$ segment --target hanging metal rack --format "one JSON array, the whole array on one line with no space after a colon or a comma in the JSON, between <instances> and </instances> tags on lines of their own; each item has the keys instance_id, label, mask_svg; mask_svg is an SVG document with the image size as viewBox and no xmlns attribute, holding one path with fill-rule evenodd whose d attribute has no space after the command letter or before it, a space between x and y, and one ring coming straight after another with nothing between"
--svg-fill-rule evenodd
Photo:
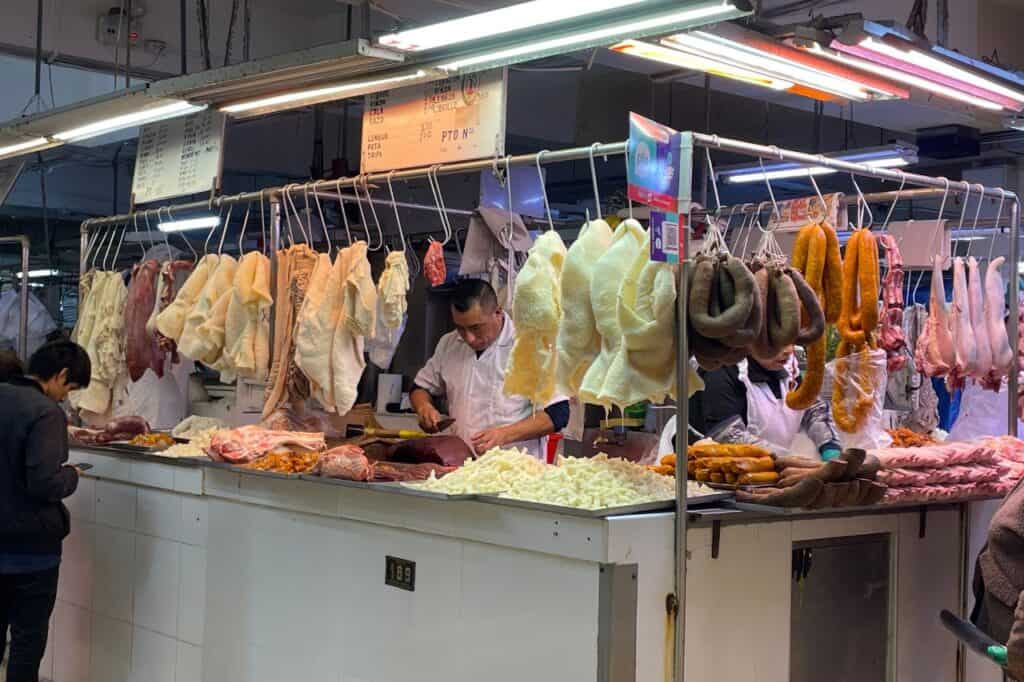
<instances>
[{"instance_id":1,"label":"hanging metal rack","mask_svg":"<svg viewBox=\"0 0 1024 682\"><path fill-rule=\"evenodd\" d=\"M758 158L792 162L812 166L822 166L857 176L873 178L925 189L905 189L900 195L904 198L921 198L947 192L951 195L971 193L1006 201L1010 208L1009 260L1014 268L1020 259L1020 208L1017 194L997 188L972 186L968 191L963 184L895 169L876 168L846 161L701 133L682 133L681 154L692 152L694 147L724 150ZM628 149L628 141L499 158L373 174L337 180L322 180L289 187L291 192L325 192L356 183L419 179L439 175L452 175L511 166L549 164L603 157L624 156ZM685 673L685 643L687 495L686 476L678 476L676 482L674 595L669 596L675 612L674 681L683 682ZM211 210L235 204L271 200L272 249L276 250L280 243L280 195L284 188L274 188L174 206L173 210ZM686 330L687 273L690 263L684 259L678 268L677 299L677 349L679 358L690 358ZM82 225L82 253L86 251L89 231L96 227L126 223L136 217L155 216L166 207L85 221ZM1018 384L1016 373L1010 372L1007 413L1010 433L1014 435L1018 412L1016 399ZM687 361L677 362L677 396L688 395ZM677 434L688 434L689 423L687 410L677 410ZM1018 319L1019 307L1017 296L1010 296L1010 320ZM1016 348L1018 343L1017 325L1011 323L1009 330L1011 347ZM687 231L683 230L680 236L680 252L688 254ZM894 192L872 194L872 200L895 199ZM686 205L687 214L698 209Z\"/></svg>"}]
</instances>

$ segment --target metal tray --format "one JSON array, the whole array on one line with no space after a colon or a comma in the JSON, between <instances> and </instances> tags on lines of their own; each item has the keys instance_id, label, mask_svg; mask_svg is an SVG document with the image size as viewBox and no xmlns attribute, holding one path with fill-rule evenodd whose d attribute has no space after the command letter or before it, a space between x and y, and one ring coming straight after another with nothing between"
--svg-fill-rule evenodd
<instances>
[{"instance_id":1,"label":"metal tray","mask_svg":"<svg viewBox=\"0 0 1024 682\"><path fill-rule=\"evenodd\" d=\"M346 480L320 476L315 474L300 474L299 479L329 485L341 487L357 488L365 490L372 489L373 484L371 482Z\"/></svg>"},{"instance_id":2,"label":"metal tray","mask_svg":"<svg viewBox=\"0 0 1024 682\"><path fill-rule=\"evenodd\" d=\"M403 482L370 483L372 489L379 491L409 495L431 499L446 501L467 501L478 500L483 497L478 494L461 494L453 495L416 489L403 484Z\"/></svg>"},{"instance_id":3,"label":"metal tray","mask_svg":"<svg viewBox=\"0 0 1024 682\"><path fill-rule=\"evenodd\" d=\"M225 462L217 462L211 461L204 464L208 467L226 470L246 475L264 477L288 480L296 480L305 474L289 474L251 469L241 466Z\"/></svg>"},{"instance_id":4,"label":"metal tray","mask_svg":"<svg viewBox=\"0 0 1024 682\"><path fill-rule=\"evenodd\" d=\"M497 495L479 495L478 500L501 505L589 518L603 518L654 512L675 511L675 500L660 501L600 509L584 509L554 505L501 497ZM688 508L715 503L733 498L733 494L728 492L722 492L688 498Z\"/></svg>"},{"instance_id":5,"label":"metal tray","mask_svg":"<svg viewBox=\"0 0 1024 682\"><path fill-rule=\"evenodd\" d=\"M168 457L160 454L164 450L155 450L132 445L114 443L102 445L73 445L72 448L78 450L92 451L138 461L172 464L183 466L198 466L208 461L204 458L194 457Z\"/></svg>"}]
</instances>

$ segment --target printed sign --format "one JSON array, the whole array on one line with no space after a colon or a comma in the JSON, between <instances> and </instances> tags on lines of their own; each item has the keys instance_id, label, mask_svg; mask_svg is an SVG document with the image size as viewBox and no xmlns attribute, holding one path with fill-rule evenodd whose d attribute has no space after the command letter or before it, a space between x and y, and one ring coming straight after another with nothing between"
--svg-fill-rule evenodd
<instances>
[{"instance_id":1,"label":"printed sign","mask_svg":"<svg viewBox=\"0 0 1024 682\"><path fill-rule=\"evenodd\" d=\"M685 229L686 221L686 214L667 213L652 211L650 215L650 234L651 260L676 264L680 259L681 254L680 239L680 225Z\"/></svg>"},{"instance_id":2,"label":"printed sign","mask_svg":"<svg viewBox=\"0 0 1024 682\"><path fill-rule=\"evenodd\" d=\"M845 230L847 221L839 219L844 209L842 192L823 195L825 202L825 209L823 214L821 202L816 195L778 202L779 216L772 219L772 225L779 231L799 230L810 222L824 219L827 223L840 230Z\"/></svg>"},{"instance_id":3,"label":"printed sign","mask_svg":"<svg viewBox=\"0 0 1024 682\"><path fill-rule=\"evenodd\" d=\"M222 168L223 141L225 126L225 116L212 108L187 117L168 120L144 126L140 134L132 189L135 203L146 203L175 197L208 192L218 184Z\"/></svg>"},{"instance_id":4,"label":"printed sign","mask_svg":"<svg viewBox=\"0 0 1024 682\"><path fill-rule=\"evenodd\" d=\"M507 83L505 70L498 69L367 95L363 119L361 171L365 173L505 156L506 97Z\"/></svg>"},{"instance_id":5,"label":"printed sign","mask_svg":"<svg viewBox=\"0 0 1024 682\"><path fill-rule=\"evenodd\" d=\"M628 191L630 199L662 211L679 212L679 132L632 112L630 116L630 133L627 152Z\"/></svg>"}]
</instances>

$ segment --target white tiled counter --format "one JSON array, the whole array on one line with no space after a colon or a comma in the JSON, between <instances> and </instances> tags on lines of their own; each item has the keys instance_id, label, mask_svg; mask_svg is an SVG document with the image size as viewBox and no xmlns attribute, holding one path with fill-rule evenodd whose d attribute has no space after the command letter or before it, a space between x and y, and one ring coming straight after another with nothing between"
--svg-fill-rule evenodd
<instances>
[{"instance_id":1,"label":"white tiled counter","mask_svg":"<svg viewBox=\"0 0 1024 682\"><path fill-rule=\"evenodd\" d=\"M94 464L70 503L74 530L66 543L59 595L43 676L56 682L310 682L479 682L566 681L663 682L666 678L666 596L672 592L672 513L660 513L599 519L470 501L445 501L354 486L275 478L203 466L173 464L84 450L73 452L72 461ZM959 514L953 507L930 509L923 537L919 510L809 517L723 516L717 534L709 520L696 520L689 534L686 680L791 681L790 627L793 545L822 538L869 536L889 538L889 617L876 625L888 633L888 680L903 682L956 681L956 648L937 623L940 608L956 609L959 591ZM384 584L387 555L416 561L414 592Z\"/></svg>"}]
</instances>

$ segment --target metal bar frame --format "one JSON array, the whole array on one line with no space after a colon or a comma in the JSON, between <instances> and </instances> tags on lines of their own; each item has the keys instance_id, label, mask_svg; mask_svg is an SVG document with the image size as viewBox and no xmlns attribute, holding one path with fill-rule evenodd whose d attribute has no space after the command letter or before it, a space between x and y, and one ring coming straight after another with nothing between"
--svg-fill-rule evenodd
<instances>
[{"instance_id":1,"label":"metal bar frame","mask_svg":"<svg viewBox=\"0 0 1024 682\"><path fill-rule=\"evenodd\" d=\"M694 148L719 149L754 157L830 168L857 176L867 177L954 194L974 193L978 186L907 172L897 169L875 168L862 164L707 134L690 132L683 135ZM371 174L337 180L323 180L291 186L291 191L322 191L356 183L425 178L430 174L452 175L510 166L559 163L601 156L624 156L628 150L628 141L531 154ZM675 633L674 682L685 682L685 660L686 554L686 480L678 476L675 516L675 595L669 595L676 614ZM690 264L686 257L687 230L682 230L680 240L684 255L678 270L677 325L677 404L682 405L688 392L688 340L686 334L687 271ZM1010 231L1009 258L1013 272L1011 281L1017 282L1016 264L1020 262L1020 200L1016 193L984 186L980 195L1007 201L1010 205ZM272 206L277 205L283 187L187 204L172 207L178 210L210 210L224 206L270 198ZM82 226L84 245L89 230L95 227L128 222L137 215L154 216L161 208L85 221ZM1018 378L1014 371L1009 376L1007 415L1010 435L1016 434ZM677 408L677 437L686 438L689 430L688 410ZM280 244L280 211L272 208L275 252ZM1010 296L1009 319L1016 320L1019 313L1018 295ZM1018 348L1017 324L1009 324L1010 347ZM906 189L901 196L919 199L924 193ZM692 219L696 209L690 206L687 217Z\"/></svg>"}]
</instances>

